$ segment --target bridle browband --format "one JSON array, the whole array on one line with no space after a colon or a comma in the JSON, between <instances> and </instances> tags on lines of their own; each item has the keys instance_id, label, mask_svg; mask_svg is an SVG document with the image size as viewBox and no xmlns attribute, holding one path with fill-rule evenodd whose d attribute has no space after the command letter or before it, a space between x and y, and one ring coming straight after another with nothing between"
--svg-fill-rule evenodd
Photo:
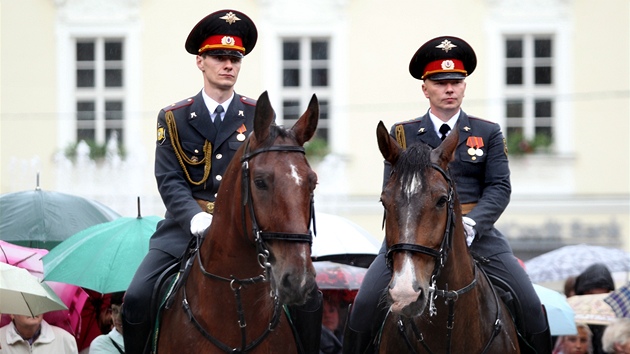
<instances>
[{"instance_id":1,"label":"bridle browband","mask_svg":"<svg viewBox=\"0 0 630 354\"><path fill-rule=\"evenodd\" d=\"M256 220L252 196L250 190L250 184L249 161L258 154L275 151L280 152L295 152L305 154L305 149L301 146L288 146L278 145L261 148L249 152L249 138L245 146L245 150L240 160L242 175L242 220L244 237L248 240L246 222L246 207L249 206L249 211L252 227L253 240L256 246L259 265L264 269L264 273L255 277L244 279L239 279L233 276L229 278L210 273L204 267L200 257L200 246L203 239L198 239L196 254L198 264L203 275L218 280L229 282L237 303L238 323L241 330L241 348L232 348L221 342L206 331L194 316L186 297L186 286L183 287L183 299L182 304L192 323L203 336L224 352L229 353L246 353L262 343L265 338L277 327L281 316L281 306L277 294L272 291L274 306L273 314L265 331L257 338L249 343L247 343L246 323L241 296L241 289L247 285L268 281L271 265L268 260L270 253L265 242L271 240L276 240L292 242L307 242L312 245L312 234L309 227L309 233L292 233L261 231ZM315 229L314 197L311 192L310 205L310 221Z\"/></svg>"},{"instance_id":2,"label":"bridle browband","mask_svg":"<svg viewBox=\"0 0 630 354\"><path fill-rule=\"evenodd\" d=\"M404 252L419 253L431 256L435 258L435 265L431 277L431 283L429 289L429 315L433 317L437 312L434 301L438 296L443 297L449 310L447 321L447 353L451 352L452 331L454 323L454 303L458 300L460 296L472 290L477 284L477 266L475 262L473 269L474 271L473 279L469 284L458 290L448 290L448 284L445 290L437 289L436 282L441 270L445 265L452 246L452 241L455 225L455 215L454 206L455 200L453 182L449 175L446 171L436 164L432 163L431 167L441 174L448 184L448 198L447 217L444 235L439 250L416 244L408 243L396 243L389 248L386 254L387 265L391 270L393 254L397 252ZM489 348L492 342L499 332L501 327L499 299L492 288L497 306L497 314L492 334L482 352L485 353ZM424 337L413 320L411 320L411 327L417 341L421 343L425 350L429 353L433 353L424 341ZM405 326L402 316L396 321L398 329L401 333L409 349L415 353L410 340L406 334Z\"/></svg>"}]
</instances>

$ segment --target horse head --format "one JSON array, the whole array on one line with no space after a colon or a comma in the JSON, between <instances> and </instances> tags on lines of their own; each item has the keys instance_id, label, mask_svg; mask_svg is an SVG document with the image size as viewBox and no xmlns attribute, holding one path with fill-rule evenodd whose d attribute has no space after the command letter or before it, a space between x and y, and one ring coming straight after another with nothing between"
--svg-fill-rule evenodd
<instances>
[{"instance_id":1,"label":"horse head","mask_svg":"<svg viewBox=\"0 0 630 354\"><path fill-rule=\"evenodd\" d=\"M447 172L447 167L452 158L459 139L457 129L453 130L437 149L433 150L426 144L416 144L403 149L389 133L381 121L377 128L377 137L379 148L385 160L392 165L391 173L381 194L381 201L385 210L385 219L386 241L388 247L387 262L393 273L388 289L387 299L393 313L407 317L413 317L421 315L427 306L435 286L435 282L450 250L453 232L462 232L461 227L454 227L454 208L456 195L453 184Z\"/></svg>"},{"instance_id":2,"label":"horse head","mask_svg":"<svg viewBox=\"0 0 630 354\"><path fill-rule=\"evenodd\" d=\"M313 212L313 195L317 182L317 177L307 161L303 146L315 133L319 117L319 107L317 98L314 94L307 109L290 130L274 124L275 114L269 100L268 93L264 92L259 98L256 108L254 122L254 130L246 142L244 152L240 159L242 180L241 200L244 207L245 233L257 246L259 262L265 268L272 290L278 297L280 303L292 305L304 303L309 293L315 288L315 271L310 258L312 238L310 228Z\"/></svg>"}]
</instances>

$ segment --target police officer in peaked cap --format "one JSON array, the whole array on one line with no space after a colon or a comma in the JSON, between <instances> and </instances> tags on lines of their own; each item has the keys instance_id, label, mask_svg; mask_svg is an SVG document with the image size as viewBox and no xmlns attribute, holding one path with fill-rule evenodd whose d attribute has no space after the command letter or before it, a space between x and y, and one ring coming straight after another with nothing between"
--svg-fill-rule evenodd
<instances>
[{"instance_id":1,"label":"police officer in peaked cap","mask_svg":"<svg viewBox=\"0 0 630 354\"><path fill-rule=\"evenodd\" d=\"M192 239L203 234L212 221L215 197L226 168L248 134L252 132L256 101L234 91L244 56L252 52L257 40L257 29L252 20L242 12L227 9L214 12L203 18L194 26L185 42L186 51L195 56L195 63L203 78L203 88L195 95L165 107L158 114L156 135L155 174L159 192L166 208L165 219L160 222L150 241L150 250L139 267L126 293L123 308L123 318L125 350L129 354L144 353L150 349L149 340L153 325L149 305L152 300L154 286L161 273L183 257ZM320 322L307 317L305 322L314 324L316 336L321 327ZM303 347L319 349L319 336L316 343L305 343ZM321 311L315 315L321 322ZM296 321L296 328L300 325L300 321Z\"/></svg>"},{"instance_id":2,"label":"police officer in peaked cap","mask_svg":"<svg viewBox=\"0 0 630 354\"><path fill-rule=\"evenodd\" d=\"M514 256L506 238L494 225L509 203L511 191L510 176L505 140L498 124L466 114L461 108L466 86L465 79L474 72L477 62L475 52L465 40L451 36L441 36L425 42L414 54L409 65L409 71L412 77L423 81L422 90L429 103L429 110L420 117L394 124L389 132L403 148L420 142L436 148L453 129L459 130L459 143L455 152L455 158L449 166L462 208L464 228L470 250L474 253L488 259L489 263L480 263L486 272L502 280L516 291L522 308L524 327L519 329L536 353L551 353L551 340L548 324L539 299L527 275ZM383 320L386 309L379 301L391 278L392 274L385 261L386 245L384 241L382 248L366 274L351 311L344 335L343 353L364 353L373 344L372 337ZM391 165L385 161L384 172L384 184L390 175ZM523 347L520 352L530 352Z\"/></svg>"}]
</instances>

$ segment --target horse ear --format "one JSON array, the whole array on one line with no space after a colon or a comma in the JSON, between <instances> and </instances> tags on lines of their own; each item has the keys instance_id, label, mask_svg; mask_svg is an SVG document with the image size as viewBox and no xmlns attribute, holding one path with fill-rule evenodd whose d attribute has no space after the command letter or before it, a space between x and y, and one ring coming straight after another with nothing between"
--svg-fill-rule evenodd
<instances>
[{"instance_id":1,"label":"horse ear","mask_svg":"<svg viewBox=\"0 0 630 354\"><path fill-rule=\"evenodd\" d=\"M387 129L382 121L379 121L376 131L377 138L379 149L386 161L393 165L395 164L399 156L402 149L396 140L388 133Z\"/></svg>"},{"instance_id":2,"label":"horse ear","mask_svg":"<svg viewBox=\"0 0 630 354\"><path fill-rule=\"evenodd\" d=\"M444 169L446 169L448 164L453 160L455 156L454 154L459 141L459 129L453 129L443 142L435 149L431 153L431 161L437 164Z\"/></svg>"},{"instance_id":3,"label":"horse ear","mask_svg":"<svg viewBox=\"0 0 630 354\"><path fill-rule=\"evenodd\" d=\"M274 119L275 114L270 102L267 91L264 91L259 97L256 105L254 121L254 133L257 141L260 142L264 141L269 135L269 128Z\"/></svg>"},{"instance_id":4,"label":"horse ear","mask_svg":"<svg viewBox=\"0 0 630 354\"><path fill-rule=\"evenodd\" d=\"M318 100L315 94L313 94L307 109L290 130L294 132L294 135L299 145L302 146L313 137L317 128L319 116L319 105Z\"/></svg>"}]
</instances>

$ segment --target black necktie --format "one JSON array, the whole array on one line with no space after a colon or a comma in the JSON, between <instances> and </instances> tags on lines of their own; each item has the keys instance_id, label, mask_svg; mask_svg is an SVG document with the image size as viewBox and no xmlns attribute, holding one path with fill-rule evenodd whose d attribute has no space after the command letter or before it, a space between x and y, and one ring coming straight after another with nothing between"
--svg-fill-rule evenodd
<instances>
[{"instance_id":1,"label":"black necktie","mask_svg":"<svg viewBox=\"0 0 630 354\"><path fill-rule=\"evenodd\" d=\"M449 125L447 124L442 124L442 125L439 130L439 132L442 134L441 139L442 140L444 140L446 137L448 133L451 129Z\"/></svg>"},{"instance_id":2,"label":"black necktie","mask_svg":"<svg viewBox=\"0 0 630 354\"><path fill-rule=\"evenodd\" d=\"M224 112L224 107L223 109L222 105L218 105L215 111L214 125L217 131L219 131L220 126L222 122L221 117L221 113Z\"/></svg>"}]
</instances>

